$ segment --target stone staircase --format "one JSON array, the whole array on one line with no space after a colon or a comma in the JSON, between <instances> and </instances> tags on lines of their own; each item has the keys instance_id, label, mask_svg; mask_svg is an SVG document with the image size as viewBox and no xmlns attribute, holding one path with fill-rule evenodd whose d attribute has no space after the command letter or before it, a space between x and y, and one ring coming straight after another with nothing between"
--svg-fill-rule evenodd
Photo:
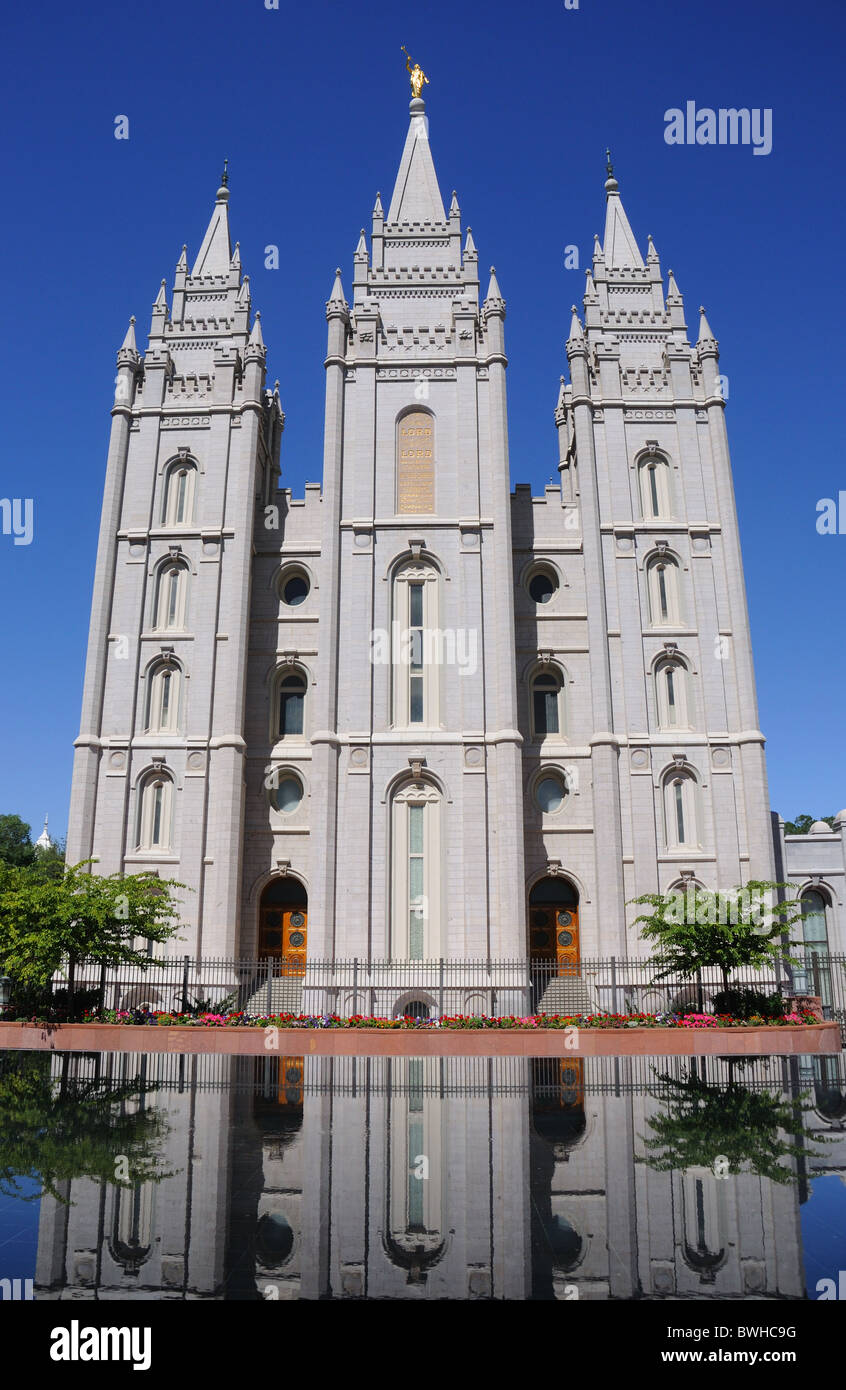
<instances>
[{"instance_id":1,"label":"stone staircase","mask_svg":"<svg viewBox=\"0 0 846 1390\"><path fill-rule=\"evenodd\" d=\"M589 1015L599 1011L593 992L584 982L580 976L575 975L564 977L554 977L543 986L535 1008L538 1014L581 1015Z\"/></svg>"},{"instance_id":2,"label":"stone staircase","mask_svg":"<svg viewBox=\"0 0 846 1390\"><path fill-rule=\"evenodd\" d=\"M304 974L275 977L270 983L270 999L268 1004L268 985L266 979L244 996L240 1008L249 1015L256 1015L288 1013L298 1015L303 1012L302 1005Z\"/></svg>"}]
</instances>

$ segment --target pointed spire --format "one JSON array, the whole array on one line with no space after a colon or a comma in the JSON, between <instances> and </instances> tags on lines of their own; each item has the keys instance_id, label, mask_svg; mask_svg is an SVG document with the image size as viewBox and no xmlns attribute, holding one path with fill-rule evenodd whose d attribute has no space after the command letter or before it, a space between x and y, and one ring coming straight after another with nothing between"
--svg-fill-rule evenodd
<instances>
[{"instance_id":1,"label":"pointed spire","mask_svg":"<svg viewBox=\"0 0 846 1390\"><path fill-rule=\"evenodd\" d=\"M356 258L361 256L366 260L368 256L365 234L365 230L363 227L360 232L360 236L355 253Z\"/></svg>"},{"instance_id":2,"label":"pointed spire","mask_svg":"<svg viewBox=\"0 0 846 1390\"><path fill-rule=\"evenodd\" d=\"M239 288L237 298L238 305L248 304L250 299L250 277L245 275Z\"/></svg>"},{"instance_id":3,"label":"pointed spire","mask_svg":"<svg viewBox=\"0 0 846 1390\"><path fill-rule=\"evenodd\" d=\"M43 830L36 842L36 847L42 850L50 849L52 843L48 831L48 816L45 814Z\"/></svg>"},{"instance_id":4,"label":"pointed spire","mask_svg":"<svg viewBox=\"0 0 846 1390\"><path fill-rule=\"evenodd\" d=\"M700 323L698 340L698 344L711 343L716 344L717 341L710 326L706 316L705 308L700 305Z\"/></svg>"},{"instance_id":5,"label":"pointed spire","mask_svg":"<svg viewBox=\"0 0 846 1390\"><path fill-rule=\"evenodd\" d=\"M182 250L176 268L176 273L187 272L188 267L187 256L187 245L183 244Z\"/></svg>"},{"instance_id":6,"label":"pointed spire","mask_svg":"<svg viewBox=\"0 0 846 1390\"><path fill-rule=\"evenodd\" d=\"M236 242L233 254L230 263L230 269L240 269L241 265L240 248L240 243Z\"/></svg>"},{"instance_id":7,"label":"pointed spire","mask_svg":"<svg viewBox=\"0 0 846 1390\"><path fill-rule=\"evenodd\" d=\"M598 298L591 270L588 268L586 271L586 282L584 298L586 302L595 302Z\"/></svg>"},{"instance_id":8,"label":"pointed spire","mask_svg":"<svg viewBox=\"0 0 846 1390\"><path fill-rule=\"evenodd\" d=\"M449 217L460 217L460 208L457 197L457 193L453 189L449 213Z\"/></svg>"},{"instance_id":9,"label":"pointed spire","mask_svg":"<svg viewBox=\"0 0 846 1390\"><path fill-rule=\"evenodd\" d=\"M608 157L607 168L608 175L605 184L607 198L605 231L603 248L606 264L611 269L636 268L644 268L644 263L620 198L618 181L613 177L613 166L610 160L610 151L605 151Z\"/></svg>"},{"instance_id":10,"label":"pointed spire","mask_svg":"<svg viewBox=\"0 0 846 1390\"><path fill-rule=\"evenodd\" d=\"M579 319L577 310L575 304L571 308L571 323L568 337L568 341L577 341L585 339L581 323Z\"/></svg>"},{"instance_id":11,"label":"pointed spire","mask_svg":"<svg viewBox=\"0 0 846 1390\"><path fill-rule=\"evenodd\" d=\"M477 251L472 234L472 229L468 225L464 250L464 255L465 259L469 256L477 256Z\"/></svg>"},{"instance_id":12,"label":"pointed spire","mask_svg":"<svg viewBox=\"0 0 846 1390\"><path fill-rule=\"evenodd\" d=\"M490 266L490 279L486 297L486 301L497 300L503 301L503 298L497 280L494 266Z\"/></svg>"},{"instance_id":13,"label":"pointed spire","mask_svg":"<svg viewBox=\"0 0 846 1390\"><path fill-rule=\"evenodd\" d=\"M390 205L387 220L389 224L415 222L444 223L446 219L428 139L428 121L424 114L422 101L412 101L410 124Z\"/></svg>"},{"instance_id":14,"label":"pointed spire","mask_svg":"<svg viewBox=\"0 0 846 1390\"><path fill-rule=\"evenodd\" d=\"M153 305L153 311L162 311L167 312L166 285L166 280L162 278L159 291Z\"/></svg>"},{"instance_id":15,"label":"pointed spire","mask_svg":"<svg viewBox=\"0 0 846 1390\"><path fill-rule=\"evenodd\" d=\"M382 205L380 192L377 192L375 203L372 216L375 218L383 218L384 216L383 205Z\"/></svg>"},{"instance_id":16,"label":"pointed spire","mask_svg":"<svg viewBox=\"0 0 846 1390\"><path fill-rule=\"evenodd\" d=\"M604 260L604 253L599 239L598 234L594 233L594 245L593 258L594 262L600 261Z\"/></svg>"},{"instance_id":17,"label":"pointed spire","mask_svg":"<svg viewBox=\"0 0 846 1390\"><path fill-rule=\"evenodd\" d=\"M216 200L210 221L191 273L192 277L218 275L227 275L232 262L232 251L228 217L228 206L229 194L226 167L229 161L224 161L224 173L216 195Z\"/></svg>"},{"instance_id":18,"label":"pointed spire","mask_svg":"<svg viewBox=\"0 0 846 1390\"><path fill-rule=\"evenodd\" d=\"M128 328L123 342L119 351L134 354L137 358L137 347L135 331L135 316L132 316L129 321Z\"/></svg>"},{"instance_id":19,"label":"pointed spire","mask_svg":"<svg viewBox=\"0 0 846 1390\"><path fill-rule=\"evenodd\" d=\"M337 267L331 295L326 305L327 318L339 315L345 318L349 313L349 307L343 287L340 268Z\"/></svg>"},{"instance_id":20,"label":"pointed spire","mask_svg":"<svg viewBox=\"0 0 846 1390\"><path fill-rule=\"evenodd\" d=\"M652 238L651 234L648 234L648 244L647 263L656 262L660 260Z\"/></svg>"},{"instance_id":21,"label":"pointed spire","mask_svg":"<svg viewBox=\"0 0 846 1390\"><path fill-rule=\"evenodd\" d=\"M253 327L248 342L248 348L255 348L264 349L264 342L261 327L261 315L260 311L256 311Z\"/></svg>"},{"instance_id":22,"label":"pointed spire","mask_svg":"<svg viewBox=\"0 0 846 1390\"><path fill-rule=\"evenodd\" d=\"M667 300L668 304L672 300L682 301L682 297L678 288L672 269L668 270L668 279Z\"/></svg>"}]
</instances>

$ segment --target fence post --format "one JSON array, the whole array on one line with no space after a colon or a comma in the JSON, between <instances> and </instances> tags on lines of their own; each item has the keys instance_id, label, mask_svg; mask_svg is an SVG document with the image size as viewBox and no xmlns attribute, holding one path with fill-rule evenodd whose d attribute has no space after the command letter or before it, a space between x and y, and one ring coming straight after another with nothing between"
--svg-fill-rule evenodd
<instances>
[{"instance_id":1,"label":"fence post","mask_svg":"<svg viewBox=\"0 0 846 1390\"><path fill-rule=\"evenodd\" d=\"M440 957L439 966L439 1017L443 1018L444 1010L444 959Z\"/></svg>"},{"instance_id":2,"label":"fence post","mask_svg":"<svg viewBox=\"0 0 846 1390\"><path fill-rule=\"evenodd\" d=\"M272 992L273 970L273 958L269 957L267 963L267 981L266 985L267 999L267 1013L269 1017L272 1013Z\"/></svg>"},{"instance_id":3,"label":"fence post","mask_svg":"<svg viewBox=\"0 0 846 1390\"><path fill-rule=\"evenodd\" d=\"M99 991L99 1011L101 1015L105 1008L106 974L106 965L104 961L101 965Z\"/></svg>"},{"instance_id":4,"label":"fence post","mask_svg":"<svg viewBox=\"0 0 846 1390\"><path fill-rule=\"evenodd\" d=\"M610 958L611 974L612 1011L613 1015L618 1013L617 972L617 963L616 956L612 955Z\"/></svg>"},{"instance_id":5,"label":"fence post","mask_svg":"<svg viewBox=\"0 0 846 1390\"><path fill-rule=\"evenodd\" d=\"M189 965L189 956L185 955L183 959L182 996L182 1013L188 1012L188 987Z\"/></svg>"},{"instance_id":6,"label":"fence post","mask_svg":"<svg viewBox=\"0 0 846 1390\"><path fill-rule=\"evenodd\" d=\"M698 1003L698 1011L700 1014L704 1013L704 998L703 993L701 969L697 969L696 974L697 997Z\"/></svg>"},{"instance_id":7,"label":"fence post","mask_svg":"<svg viewBox=\"0 0 846 1390\"><path fill-rule=\"evenodd\" d=\"M359 958L355 957L353 961L353 1014L358 1014L358 1001L357 997L358 989L358 976Z\"/></svg>"}]
</instances>

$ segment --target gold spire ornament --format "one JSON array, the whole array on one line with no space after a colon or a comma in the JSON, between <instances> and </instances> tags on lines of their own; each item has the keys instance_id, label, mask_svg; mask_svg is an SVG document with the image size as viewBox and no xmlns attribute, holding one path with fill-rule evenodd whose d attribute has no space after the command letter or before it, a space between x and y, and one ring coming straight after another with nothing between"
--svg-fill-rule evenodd
<instances>
[{"instance_id":1,"label":"gold spire ornament","mask_svg":"<svg viewBox=\"0 0 846 1390\"><path fill-rule=\"evenodd\" d=\"M407 62L406 63L407 70L410 75L410 81L414 100L420 99L423 84L429 84L429 80L417 62L413 66L410 57L405 46L401 46L402 51L406 53Z\"/></svg>"}]
</instances>

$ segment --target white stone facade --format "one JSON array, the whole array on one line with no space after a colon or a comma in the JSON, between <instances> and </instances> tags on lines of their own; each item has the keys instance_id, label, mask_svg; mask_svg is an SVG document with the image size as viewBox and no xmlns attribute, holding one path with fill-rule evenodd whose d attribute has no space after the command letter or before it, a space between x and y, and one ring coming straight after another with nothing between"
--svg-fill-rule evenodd
<instances>
[{"instance_id":1,"label":"white stone facade","mask_svg":"<svg viewBox=\"0 0 846 1390\"><path fill-rule=\"evenodd\" d=\"M262 893L281 876L303 885L310 957L524 957L527 949L527 902L532 886L552 873L577 903L583 956L636 952L630 898L692 880L717 889L774 875L774 849L716 342L703 312L695 341L671 271L666 291L654 245L642 257L609 169L605 235L588 274L583 320L573 311L557 411L560 483L538 498L509 483L504 304L494 273L481 299L477 251L454 194L447 213L434 172L423 101L416 100L388 214L377 195L369 247L362 233L348 302L338 272L329 302L323 483L296 499L279 485L283 409L265 382L266 349L228 222L228 188L223 185L193 269L181 255L169 304L163 281L143 355L130 325L118 368L68 842L69 859L96 858L98 873L154 869L187 885L180 953L258 955ZM832 947L844 946L842 822L832 900ZM414 641L435 641L417 673Z\"/></svg>"}]
</instances>

